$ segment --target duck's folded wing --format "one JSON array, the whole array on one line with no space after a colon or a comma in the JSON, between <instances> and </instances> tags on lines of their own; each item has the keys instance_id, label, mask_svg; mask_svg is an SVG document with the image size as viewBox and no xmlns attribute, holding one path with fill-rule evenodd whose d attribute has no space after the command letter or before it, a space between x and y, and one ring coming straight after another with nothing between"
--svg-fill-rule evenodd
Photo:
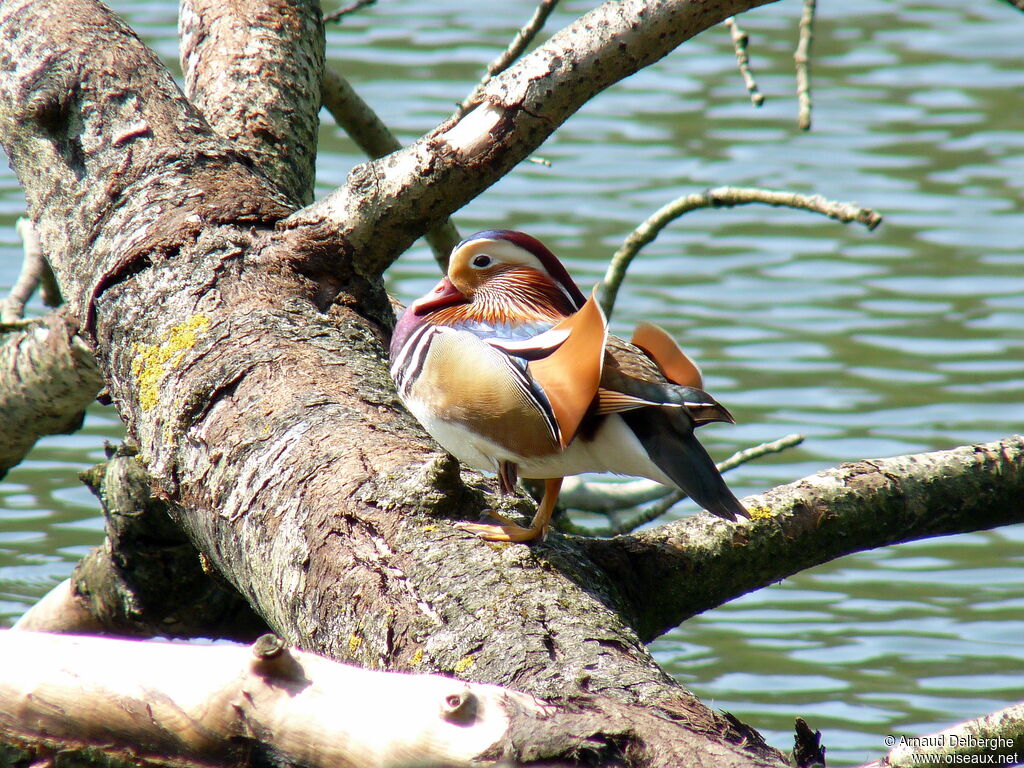
<instances>
[{"instance_id":1,"label":"duck's folded wing","mask_svg":"<svg viewBox=\"0 0 1024 768\"><path fill-rule=\"evenodd\" d=\"M650 406L672 409L684 409L697 426L712 422L734 423L734 419L728 410L706 392L698 388L678 385L665 381L643 379L624 374L621 369L610 366L605 369L598 395L597 414L619 413Z\"/></svg>"}]
</instances>

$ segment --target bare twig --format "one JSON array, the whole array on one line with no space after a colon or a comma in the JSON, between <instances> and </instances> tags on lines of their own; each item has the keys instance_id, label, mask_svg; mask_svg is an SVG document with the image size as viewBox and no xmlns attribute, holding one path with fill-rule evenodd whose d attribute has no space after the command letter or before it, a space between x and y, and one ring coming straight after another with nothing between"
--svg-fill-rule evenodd
<instances>
[{"instance_id":1,"label":"bare twig","mask_svg":"<svg viewBox=\"0 0 1024 768\"><path fill-rule=\"evenodd\" d=\"M738 67L751 100L755 108L763 105L765 99L764 95L760 93L756 82L751 71L747 49L749 38L746 32L739 27L734 17L728 17L724 23L730 32L737 60Z\"/></svg>"},{"instance_id":2,"label":"bare twig","mask_svg":"<svg viewBox=\"0 0 1024 768\"><path fill-rule=\"evenodd\" d=\"M23 318L25 305L42 280L46 265L42 252L38 235L30 220L26 218L18 218L16 228L23 241L24 256L21 271L7 298L0 302L0 323L15 323Z\"/></svg>"},{"instance_id":3,"label":"bare twig","mask_svg":"<svg viewBox=\"0 0 1024 768\"><path fill-rule=\"evenodd\" d=\"M1024 0L1004 0L1005 2L1021 11L1024 11Z\"/></svg>"},{"instance_id":4,"label":"bare twig","mask_svg":"<svg viewBox=\"0 0 1024 768\"><path fill-rule=\"evenodd\" d=\"M329 67L324 70L323 91L323 104L337 122L365 153L372 158L379 158L401 149L400 142L369 105L361 98L348 81ZM448 218L429 229L425 237L442 269L446 268L448 255L461 238L455 226Z\"/></svg>"},{"instance_id":5,"label":"bare twig","mask_svg":"<svg viewBox=\"0 0 1024 768\"><path fill-rule=\"evenodd\" d=\"M488 65L486 73L474 90L459 106L459 114L465 113L477 100L481 92L493 77L505 70L520 57L530 43L543 27L548 17L557 5L559 0L541 0L531 19L517 33L504 52Z\"/></svg>"},{"instance_id":6,"label":"bare twig","mask_svg":"<svg viewBox=\"0 0 1024 768\"><path fill-rule=\"evenodd\" d=\"M338 22L345 16L355 12L365 7L375 4L376 0L358 0L329 14L325 15L323 19L324 23L333 22Z\"/></svg>"},{"instance_id":7,"label":"bare twig","mask_svg":"<svg viewBox=\"0 0 1024 768\"><path fill-rule=\"evenodd\" d=\"M858 222L873 230L883 219L876 211L850 203L831 201L819 195L807 195L791 192L755 188L722 187L683 196L663 206L631 233L612 257L600 290L601 303L606 315L611 316L617 294L631 261L643 247L653 241L667 225L677 218L695 209L726 207L756 203L800 209L822 214L844 223Z\"/></svg>"},{"instance_id":8,"label":"bare twig","mask_svg":"<svg viewBox=\"0 0 1024 768\"><path fill-rule=\"evenodd\" d=\"M810 90L810 54L813 35L813 25L816 6L816 0L804 0L802 13L799 25L799 36L797 48L794 53L799 111L798 125L802 131L808 131L811 127L811 114L812 102Z\"/></svg>"},{"instance_id":9,"label":"bare twig","mask_svg":"<svg viewBox=\"0 0 1024 768\"><path fill-rule=\"evenodd\" d=\"M608 514L612 524L601 528L581 530L574 527L574 532L597 536L612 536L629 532L661 516L677 503L686 497L685 493L651 481L643 480L634 482L617 484L583 483L582 487L570 488L565 500L569 507ZM800 444L804 439L804 435L792 434L774 441L758 445L735 453L727 459L717 464L719 471L724 472L771 453L777 453ZM628 508L657 499L657 503L638 511L633 511ZM614 505L608 503L602 496L610 497Z\"/></svg>"}]
</instances>

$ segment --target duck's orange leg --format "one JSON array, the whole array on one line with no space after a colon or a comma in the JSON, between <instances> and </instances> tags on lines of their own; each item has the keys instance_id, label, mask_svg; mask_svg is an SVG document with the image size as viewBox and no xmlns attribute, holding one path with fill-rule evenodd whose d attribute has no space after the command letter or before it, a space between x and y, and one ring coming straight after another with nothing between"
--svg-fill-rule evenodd
<instances>
[{"instance_id":1,"label":"duck's orange leg","mask_svg":"<svg viewBox=\"0 0 1024 768\"><path fill-rule=\"evenodd\" d=\"M456 523L456 527L490 541L515 542L528 542L545 536L558 498L563 478L545 479L544 495L529 527L522 527L504 519L504 524L498 525L467 523Z\"/></svg>"}]
</instances>

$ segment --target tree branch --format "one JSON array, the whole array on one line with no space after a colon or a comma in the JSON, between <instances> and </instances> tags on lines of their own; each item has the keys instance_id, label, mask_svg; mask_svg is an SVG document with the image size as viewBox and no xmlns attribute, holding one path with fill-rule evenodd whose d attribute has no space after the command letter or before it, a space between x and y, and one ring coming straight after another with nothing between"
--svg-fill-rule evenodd
<instances>
[{"instance_id":1,"label":"tree branch","mask_svg":"<svg viewBox=\"0 0 1024 768\"><path fill-rule=\"evenodd\" d=\"M326 768L365 766L404 768L411 765L462 766L489 764L514 754L521 732L551 726L541 721L551 718L570 724L581 719L567 710L563 716L529 696L487 685L471 684L438 676L389 674L342 665L309 653L287 649L269 635L251 647L171 644L0 631L0 653L18 663L6 665L0 680L0 726L23 752L16 764L40 764L56 751L64 761L74 755L94 766L96 752L124 760L123 764L150 766L231 766L262 763L271 754L271 764Z\"/></svg>"},{"instance_id":2,"label":"tree branch","mask_svg":"<svg viewBox=\"0 0 1024 768\"><path fill-rule=\"evenodd\" d=\"M180 0L179 23L181 59L187 97L201 111L214 130L250 159L296 203L309 204L313 199L313 192L325 43L319 3L288 0L238 0L226 3L218 0Z\"/></svg>"},{"instance_id":3,"label":"tree branch","mask_svg":"<svg viewBox=\"0 0 1024 768\"><path fill-rule=\"evenodd\" d=\"M5 324L15 323L23 318L25 305L38 287L42 287L42 297L45 304L52 307L59 305L60 297L42 251L38 236L29 219L19 218L16 223L16 229L23 241L23 261L22 268L8 296L0 302L0 323Z\"/></svg>"},{"instance_id":4,"label":"tree branch","mask_svg":"<svg viewBox=\"0 0 1024 768\"><path fill-rule=\"evenodd\" d=\"M7 328L0 327L0 436L0 478L20 462L41 437L52 434L64 434L76 431L81 426L85 410L95 398L103 383L100 373L91 351L76 334L76 326L63 311L54 311L42 318Z\"/></svg>"},{"instance_id":5,"label":"tree branch","mask_svg":"<svg viewBox=\"0 0 1024 768\"><path fill-rule=\"evenodd\" d=\"M517 33L506 49L493 61L488 66L485 75L471 94L464 99L459 108L459 115L463 114L479 102L482 92L493 77L504 71L519 58L544 26L548 17L556 7L559 0L541 0L532 17Z\"/></svg>"},{"instance_id":6,"label":"tree branch","mask_svg":"<svg viewBox=\"0 0 1024 768\"><path fill-rule=\"evenodd\" d=\"M875 211L852 204L828 200L820 195L807 195L791 192L754 188L721 187L683 196L665 205L634 229L612 257L600 289L600 300L606 315L611 316L619 289L632 260L642 248L654 240L669 223L691 211L704 208L730 207L755 203L806 210L824 215L844 223L857 222L872 230L881 223L883 217Z\"/></svg>"},{"instance_id":7,"label":"tree branch","mask_svg":"<svg viewBox=\"0 0 1024 768\"><path fill-rule=\"evenodd\" d=\"M374 111L358 94L348 81L328 66L324 72L323 93L323 104L336 121L368 156L375 159L383 157L401 149L399 141ZM446 271L449 254L462 238L454 225L448 218L428 228L425 237L442 269Z\"/></svg>"},{"instance_id":8,"label":"tree branch","mask_svg":"<svg viewBox=\"0 0 1024 768\"><path fill-rule=\"evenodd\" d=\"M355 0L355 1L334 11L324 16L324 23L340 21L344 16L349 15L360 10L365 7L375 4L377 0Z\"/></svg>"},{"instance_id":9,"label":"tree branch","mask_svg":"<svg viewBox=\"0 0 1024 768\"><path fill-rule=\"evenodd\" d=\"M653 639L689 617L812 566L862 550L936 536L986 529L1024 521L1024 436L1011 436L1001 441L937 452L845 464L744 500L754 519L746 525L730 525L708 515L697 515L647 531L613 539L586 541L584 549L615 581L629 602L634 625L645 640Z\"/></svg>"},{"instance_id":10,"label":"tree branch","mask_svg":"<svg viewBox=\"0 0 1024 768\"><path fill-rule=\"evenodd\" d=\"M337 231L343 256L351 259L357 272L369 280L381 274L425 228L463 206L536 149L552 132L595 94L666 55L687 39L732 15L772 0L712 0L704 3L670 0L652 5L645 0L606 1L489 82L481 95L481 103L464 116L451 119L403 151L353 170L348 185L291 217L286 224L294 230L289 248L303 250L304 232Z\"/></svg>"},{"instance_id":11,"label":"tree branch","mask_svg":"<svg viewBox=\"0 0 1024 768\"><path fill-rule=\"evenodd\" d=\"M816 5L816 0L803 0L803 7L800 21L798 26L799 34L798 44L794 54L794 60L796 71L797 92L799 108L798 125L801 131L809 131L811 127L811 116L812 102L810 80L810 54L813 37L813 27Z\"/></svg>"}]
</instances>

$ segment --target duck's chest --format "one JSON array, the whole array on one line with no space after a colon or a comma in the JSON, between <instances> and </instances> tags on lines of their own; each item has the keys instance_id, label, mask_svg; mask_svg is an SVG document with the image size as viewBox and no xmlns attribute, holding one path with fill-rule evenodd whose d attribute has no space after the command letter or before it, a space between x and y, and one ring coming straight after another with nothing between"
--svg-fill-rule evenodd
<instances>
[{"instance_id":1,"label":"duck's chest","mask_svg":"<svg viewBox=\"0 0 1024 768\"><path fill-rule=\"evenodd\" d=\"M559 451L559 446L543 396L530 382L525 364L492 347L471 331L446 328L429 328L416 341L419 349L396 378L403 401L433 437L461 460L475 467L491 468L500 460L519 462Z\"/></svg>"}]
</instances>

